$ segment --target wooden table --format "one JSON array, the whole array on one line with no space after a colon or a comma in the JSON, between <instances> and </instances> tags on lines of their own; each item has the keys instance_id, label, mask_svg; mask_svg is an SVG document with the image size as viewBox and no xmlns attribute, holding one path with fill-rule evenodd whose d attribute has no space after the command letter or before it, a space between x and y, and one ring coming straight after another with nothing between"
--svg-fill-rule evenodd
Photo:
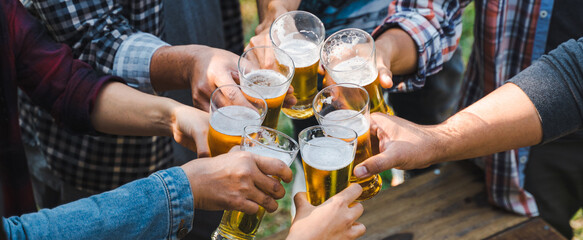
<instances>
[{"instance_id":1,"label":"wooden table","mask_svg":"<svg viewBox=\"0 0 583 240\"><path fill-rule=\"evenodd\" d=\"M468 162L455 162L407 181L399 186L383 191L373 198L362 203L365 210L359 221L367 227L366 233L361 239L401 240L415 239L564 239L558 232L540 218L529 218L512 214L494 207L488 203L484 181L484 176L482 171L474 165ZM287 234L287 229L267 238L268 239L284 239Z\"/></svg>"}]
</instances>

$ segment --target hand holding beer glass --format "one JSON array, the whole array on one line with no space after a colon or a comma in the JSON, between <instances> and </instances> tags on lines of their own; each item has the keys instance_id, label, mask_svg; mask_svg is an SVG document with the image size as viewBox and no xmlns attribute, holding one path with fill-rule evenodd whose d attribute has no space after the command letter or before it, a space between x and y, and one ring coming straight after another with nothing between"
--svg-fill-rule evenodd
<instances>
[{"instance_id":1,"label":"hand holding beer glass","mask_svg":"<svg viewBox=\"0 0 583 240\"><path fill-rule=\"evenodd\" d=\"M271 128L251 125L244 127L244 133L241 142L241 150L247 151L259 155L273 158L281 160L289 167L297 155L299 148L297 142L285 134ZM224 212L221 222L218 228L213 234L213 240L224 239L254 239L258 228L266 210L260 206L259 211L255 214L248 214L238 211L233 210Z\"/></svg>"},{"instance_id":2,"label":"hand holding beer glass","mask_svg":"<svg viewBox=\"0 0 583 240\"><path fill-rule=\"evenodd\" d=\"M289 117L295 119L305 119L313 116L311 105L313 98L317 92L317 87L319 56L320 47L325 37L325 29L323 23L313 14L303 11L290 11L278 17L272 24L270 28L270 38L273 45L283 50L292 58L295 65L295 74L291 83L294 89L293 95L297 100L296 104L290 107L285 107L281 110Z\"/></svg>"},{"instance_id":3,"label":"hand holding beer glass","mask_svg":"<svg viewBox=\"0 0 583 240\"><path fill-rule=\"evenodd\" d=\"M308 199L312 205L317 206L323 203L328 199L348 187L353 165L353 161L355 154L357 135L355 131L349 128L333 125L317 125L302 130L298 135L303 163L306 185Z\"/></svg>"},{"instance_id":4,"label":"hand holding beer glass","mask_svg":"<svg viewBox=\"0 0 583 240\"><path fill-rule=\"evenodd\" d=\"M362 30L353 28L348 28L337 32L328 37L321 48L320 59L326 71L326 80L335 83L353 83L365 88L369 95L370 99L370 112L393 113L384 101L382 88L379 81L379 75L376 66L376 59L375 44L373 38L366 32Z\"/></svg>"},{"instance_id":5,"label":"hand holding beer glass","mask_svg":"<svg viewBox=\"0 0 583 240\"><path fill-rule=\"evenodd\" d=\"M232 147L240 144L244 127L248 125L261 125L267 113L267 103L260 94L247 87L232 84L234 85L225 85L215 89L211 95L209 117L210 129L209 127L208 141L212 157L229 152Z\"/></svg>"},{"instance_id":6,"label":"hand holding beer glass","mask_svg":"<svg viewBox=\"0 0 583 240\"><path fill-rule=\"evenodd\" d=\"M250 49L244 52L239 59L238 64L238 69L241 86L246 86L261 94L265 98L267 105L267 113L262 125L272 128L277 128L280 111L295 70L293 60L283 50L270 46L258 46Z\"/></svg>"},{"instance_id":7,"label":"hand holding beer glass","mask_svg":"<svg viewBox=\"0 0 583 240\"><path fill-rule=\"evenodd\" d=\"M331 85L321 90L314 99L313 106L316 117L320 125L337 125L347 127L352 129L358 134L356 152L353 164L355 166L372 156L371 140L369 128L370 126L369 95L365 89L357 85L349 83ZM360 201L370 199L380 191L382 186L382 180L379 174L363 179L358 179L351 174L350 183L359 183L364 190L358 199Z\"/></svg>"}]
</instances>

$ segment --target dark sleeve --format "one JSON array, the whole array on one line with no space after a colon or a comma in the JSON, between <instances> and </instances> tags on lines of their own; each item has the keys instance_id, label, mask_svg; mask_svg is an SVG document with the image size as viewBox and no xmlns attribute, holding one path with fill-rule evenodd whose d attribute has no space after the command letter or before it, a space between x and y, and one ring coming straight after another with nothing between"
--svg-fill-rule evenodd
<instances>
[{"instance_id":1,"label":"dark sleeve","mask_svg":"<svg viewBox=\"0 0 583 240\"><path fill-rule=\"evenodd\" d=\"M26 92L36 104L50 111L57 121L65 125L72 130L82 132L89 132L93 131L90 120L90 114L98 93L107 81L121 81L121 79L110 77L99 77L87 64L73 58L70 50L66 45L55 43L47 34L43 26L30 15L26 11L19 1L9 1L8 8L12 13L8 15L9 26L11 33L11 39L15 58L18 86Z\"/></svg>"},{"instance_id":2,"label":"dark sleeve","mask_svg":"<svg viewBox=\"0 0 583 240\"><path fill-rule=\"evenodd\" d=\"M583 37L577 41L570 40L562 44L556 49L541 58L531 66L510 80L521 88L529 97L534 104L538 112L541 119L543 130L543 144L583 128Z\"/></svg>"}]
</instances>

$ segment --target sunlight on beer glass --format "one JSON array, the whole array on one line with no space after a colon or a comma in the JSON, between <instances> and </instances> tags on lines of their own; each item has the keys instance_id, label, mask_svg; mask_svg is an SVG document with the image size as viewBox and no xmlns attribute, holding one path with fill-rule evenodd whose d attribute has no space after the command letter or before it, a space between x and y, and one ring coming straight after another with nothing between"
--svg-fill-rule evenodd
<instances>
[{"instance_id":1,"label":"sunlight on beer glass","mask_svg":"<svg viewBox=\"0 0 583 240\"><path fill-rule=\"evenodd\" d=\"M380 85L379 75L376 66L376 56L374 40L368 33L362 30L353 28L338 31L327 38L322 47L320 54L320 59L326 71L326 77L327 81L332 81L332 83L352 83L364 87L367 91L370 97L370 112L393 113L384 100L382 88Z\"/></svg>"},{"instance_id":2,"label":"sunlight on beer glass","mask_svg":"<svg viewBox=\"0 0 583 240\"><path fill-rule=\"evenodd\" d=\"M295 66L295 74L291 83L294 89L293 95L297 99L297 103L290 107L285 107L281 110L289 117L295 119L305 119L314 116L311 107L312 100L317 92L317 87L319 56L320 47L325 37L325 29L323 23L313 14L303 11L290 11L278 17L272 24L270 28L270 38L273 45L285 51L293 59Z\"/></svg>"},{"instance_id":3,"label":"sunlight on beer glass","mask_svg":"<svg viewBox=\"0 0 583 240\"><path fill-rule=\"evenodd\" d=\"M355 154L357 135L355 131L346 127L331 125L324 126L320 125L316 125L305 129L300 132L298 136L300 146L306 184L307 196L311 204L316 206L321 204L331 197L343 190L349 185L349 180L352 170L352 165Z\"/></svg>"},{"instance_id":4,"label":"sunlight on beer glass","mask_svg":"<svg viewBox=\"0 0 583 240\"><path fill-rule=\"evenodd\" d=\"M247 87L232 84L222 86L214 90L211 96L209 113L210 115L209 123L210 125L208 137L208 141L211 153L211 157L226 153L234 146L241 144L241 136L243 132L243 128L248 125L260 125L263 121L266 115L267 109L267 103L260 94Z\"/></svg>"},{"instance_id":5,"label":"sunlight on beer glass","mask_svg":"<svg viewBox=\"0 0 583 240\"><path fill-rule=\"evenodd\" d=\"M289 167L297 155L299 148L298 143L290 137L283 133L267 127L255 126L250 125L245 127L243 137L241 143L241 150L251 152L255 154L278 159L282 161ZM238 211L233 210L224 212L219 228L213 233L212 240L225 239L254 239L262 219L265 213L265 209L260 206L259 211L255 214L248 214Z\"/></svg>"},{"instance_id":6,"label":"sunlight on beer glass","mask_svg":"<svg viewBox=\"0 0 583 240\"><path fill-rule=\"evenodd\" d=\"M358 134L356 152L353 165L357 165L372 156L371 138L369 129L370 125L370 114L368 105L369 101L369 95L365 89L355 84L347 83L342 83L329 86L321 90L314 99L313 105L316 118L321 125L337 125L347 127L352 129ZM351 174L350 183L357 183L361 185L364 190L357 200L361 201L369 199L376 195L382 189L382 180L379 174L363 179L358 179Z\"/></svg>"},{"instance_id":7,"label":"sunlight on beer glass","mask_svg":"<svg viewBox=\"0 0 583 240\"><path fill-rule=\"evenodd\" d=\"M276 128L278 123L279 114L295 70L293 62L289 55L282 50L271 46L258 46L250 49L243 53L239 59L238 64L238 69L241 85L246 86L262 94L266 101L268 109L266 115L263 125L272 128Z\"/></svg>"}]
</instances>

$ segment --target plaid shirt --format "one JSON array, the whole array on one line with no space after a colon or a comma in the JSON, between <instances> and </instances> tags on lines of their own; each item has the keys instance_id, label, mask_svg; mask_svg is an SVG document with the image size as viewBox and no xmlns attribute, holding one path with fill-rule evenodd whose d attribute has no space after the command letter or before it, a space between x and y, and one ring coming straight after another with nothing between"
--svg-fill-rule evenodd
<instances>
[{"instance_id":1,"label":"plaid shirt","mask_svg":"<svg viewBox=\"0 0 583 240\"><path fill-rule=\"evenodd\" d=\"M460 107L466 107L502 85L509 79L527 67L544 53L549 25L552 11L553 1L537 0L525 0L491 1L475 1L476 15L474 29L474 43L463 85ZM425 78L440 70L444 62L449 59L457 46L461 32L461 17L463 9L470 1L422 1L396 0L389 8L389 16L384 24L377 29L376 35L391 27L400 27L409 33L417 45L419 57L417 72L412 76L401 76L397 85L392 91L411 91L423 87ZM529 148L520 148L476 159L484 167L486 174L486 184L491 202L505 209L528 216L538 216L538 210L532 195L524 190L524 171L528 158Z\"/></svg>"},{"instance_id":2,"label":"plaid shirt","mask_svg":"<svg viewBox=\"0 0 583 240\"><path fill-rule=\"evenodd\" d=\"M129 85L146 92L153 92L149 80L149 65L151 57L158 48L167 44L158 38L163 33L162 10L161 0L128 1L79 1L33 0L29 9L43 21L54 39L72 46L74 56L88 63L101 72L124 77ZM158 170L170 167L173 161L170 137L137 137L106 135L92 136L73 134L60 128L48 113L34 105L21 94L21 119L25 140L39 144L52 170L66 182L77 188L91 192L99 192L115 188L134 179L145 177Z\"/></svg>"}]
</instances>

